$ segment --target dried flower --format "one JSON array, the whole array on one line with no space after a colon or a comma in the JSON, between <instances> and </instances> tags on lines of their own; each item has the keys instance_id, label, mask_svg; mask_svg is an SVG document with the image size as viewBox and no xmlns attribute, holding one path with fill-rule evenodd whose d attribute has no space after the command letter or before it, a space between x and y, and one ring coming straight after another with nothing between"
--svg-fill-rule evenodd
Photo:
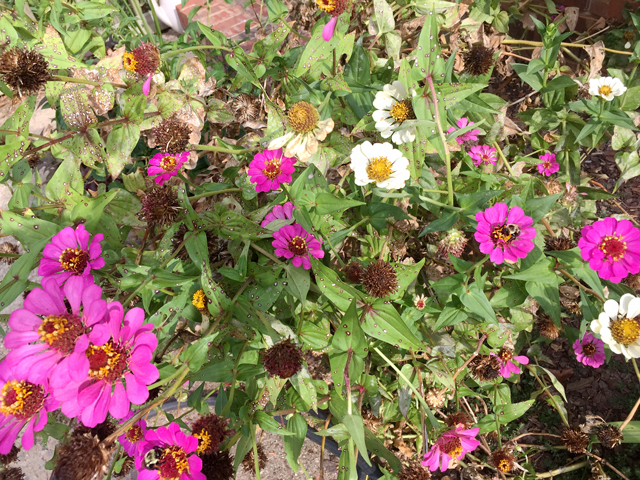
<instances>
[{"instance_id":1,"label":"dried flower","mask_svg":"<svg viewBox=\"0 0 640 480\"><path fill-rule=\"evenodd\" d=\"M135 462L133 457L127 455L124 461L121 466L120 472L114 474L114 477L119 478L125 477L128 473L132 471L133 468L135 468Z\"/></svg>"},{"instance_id":2,"label":"dried flower","mask_svg":"<svg viewBox=\"0 0 640 480\"><path fill-rule=\"evenodd\" d=\"M17 245L9 242L5 242L0 245L0 253L4 254L15 255L19 255L19 249ZM17 257L0 257L0 263L4 263L10 265L14 263L17 259Z\"/></svg>"},{"instance_id":3,"label":"dried flower","mask_svg":"<svg viewBox=\"0 0 640 480\"><path fill-rule=\"evenodd\" d=\"M98 437L82 430L78 430L73 433L70 441L66 444L62 445L58 451L56 466L53 471L53 476L58 480L83 480L90 479L96 475L102 475L108 472L106 467L110 453L100 441Z\"/></svg>"},{"instance_id":4,"label":"dried flower","mask_svg":"<svg viewBox=\"0 0 640 480\"><path fill-rule=\"evenodd\" d=\"M425 307L427 303L428 298L423 294L419 295L415 295L414 298L414 304L415 308L419 310L423 310Z\"/></svg>"},{"instance_id":5,"label":"dried flower","mask_svg":"<svg viewBox=\"0 0 640 480\"><path fill-rule=\"evenodd\" d=\"M381 260L372 263L367 267L362 276L362 284L369 295L379 298L385 297L397 291L398 285L396 272L392 265Z\"/></svg>"},{"instance_id":6,"label":"dried flower","mask_svg":"<svg viewBox=\"0 0 640 480\"><path fill-rule=\"evenodd\" d=\"M199 456L202 460L202 468L201 473L205 475L206 480L230 480L234 478L234 474L233 457L231 457L229 451L225 450L220 452L215 452L209 455Z\"/></svg>"},{"instance_id":7,"label":"dried flower","mask_svg":"<svg viewBox=\"0 0 640 480\"><path fill-rule=\"evenodd\" d=\"M358 284L361 283L361 279L364 272L361 264L357 261L351 261L344 269L345 276L350 283Z\"/></svg>"},{"instance_id":8,"label":"dried flower","mask_svg":"<svg viewBox=\"0 0 640 480\"><path fill-rule=\"evenodd\" d=\"M301 369L303 356L302 349L287 338L268 349L264 354L263 363L265 370L272 376L278 376L283 379L289 378L295 374Z\"/></svg>"},{"instance_id":9,"label":"dried flower","mask_svg":"<svg viewBox=\"0 0 640 480\"><path fill-rule=\"evenodd\" d=\"M234 113L236 121L242 124L248 121L255 121L259 116L261 112L261 108L260 101L253 96L245 93L241 93L230 102L230 110Z\"/></svg>"},{"instance_id":10,"label":"dried flower","mask_svg":"<svg viewBox=\"0 0 640 480\"><path fill-rule=\"evenodd\" d=\"M584 452L584 451L589 443L589 435L583 432L580 428L576 427L567 427L562 431L561 438L562 442L567 448L570 453L575 453L575 454Z\"/></svg>"},{"instance_id":11,"label":"dried flower","mask_svg":"<svg viewBox=\"0 0 640 480\"><path fill-rule=\"evenodd\" d=\"M627 285L638 293L640 293L640 274L636 274L634 275L630 275L624 280Z\"/></svg>"},{"instance_id":12,"label":"dried flower","mask_svg":"<svg viewBox=\"0 0 640 480\"><path fill-rule=\"evenodd\" d=\"M569 238L564 236L560 236L558 237L549 237L545 238L545 251L565 251L576 247L576 243Z\"/></svg>"},{"instance_id":13,"label":"dried flower","mask_svg":"<svg viewBox=\"0 0 640 480\"><path fill-rule=\"evenodd\" d=\"M13 445L10 450L7 454L0 454L0 464L6 466L16 461L17 460L20 449L14 445Z\"/></svg>"},{"instance_id":14,"label":"dried flower","mask_svg":"<svg viewBox=\"0 0 640 480\"><path fill-rule=\"evenodd\" d=\"M252 447L246 455L241 463L243 470L249 472L254 475L256 471L255 469L254 452ZM262 471L265 467L268 459L262 443L257 443L257 448L259 465L259 469Z\"/></svg>"},{"instance_id":15,"label":"dried flower","mask_svg":"<svg viewBox=\"0 0 640 480\"><path fill-rule=\"evenodd\" d=\"M506 449L500 449L500 450L493 452L490 458L490 461L493 466L501 472L508 473L512 471L515 465L516 458L511 452Z\"/></svg>"},{"instance_id":16,"label":"dried flower","mask_svg":"<svg viewBox=\"0 0 640 480\"><path fill-rule=\"evenodd\" d=\"M604 351L604 342L600 339L596 338L591 334L587 332L583 337L582 340L578 339L574 342L573 347L577 360L585 365L590 366L594 368L598 368L604 364L606 358Z\"/></svg>"},{"instance_id":17,"label":"dried flower","mask_svg":"<svg viewBox=\"0 0 640 480\"><path fill-rule=\"evenodd\" d=\"M0 79L9 86L18 97L27 96L38 93L47 81L51 80L51 75L49 71L49 65L43 55L34 50L22 49L14 47L7 50L0 55Z\"/></svg>"},{"instance_id":18,"label":"dried flower","mask_svg":"<svg viewBox=\"0 0 640 480\"><path fill-rule=\"evenodd\" d=\"M399 476L399 480L430 480L431 476L430 472L420 465L420 463L416 461L412 461L408 463L403 465Z\"/></svg>"},{"instance_id":19,"label":"dried flower","mask_svg":"<svg viewBox=\"0 0 640 480\"><path fill-rule=\"evenodd\" d=\"M162 152L166 153L177 154L186 151L188 146L191 132L191 127L174 116L163 120L159 125L152 129L152 133L156 143Z\"/></svg>"},{"instance_id":20,"label":"dried flower","mask_svg":"<svg viewBox=\"0 0 640 480\"><path fill-rule=\"evenodd\" d=\"M500 370L501 366L498 358L494 355L478 355L468 365L470 375L476 380L480 382L485 382L490 381L500 376Z\"/></svg>"},{"instance_id":21,"label":"dried flower","mask_svg":"<svg viewBox=\"0 0 640 480\"><path fill-rule=\"evenodd\" d=\"M192 303L198 310L202 314L208 314L207 303L208 305L208 300L205 294L203 289L200 289L194 293L192 299Z\"/></svg>"},{"instance_id":22,"label":"dried flower","mask_svg":"<svg viewBox=\"0 0 640 480\"><path fill-rule=\"evenodd\" d=\"M624 438L619 428L615 426L611 425L604 425L598 429L597 433L597 437L600 442L603 446L607 448L612 449L619 445Z\"/></svg>"},{"instance_id":23,"label":"dried flower","mask_svg":"<svg viewBox=\"0 0 640 480\"><path fill-rule=\"evenodd\" d=\"M449 253L456 257L460 257L464 251L468 241L463 231L453 228L448 231L443 239L438 242L438 253L443 256L448 257Z\"/></svg>"},{"instance_id":24,"label":"dried flower","mask_svg":"<svg viewBox=\"0 0 640 480\"><path fill-rule=\"evenodd\" d=\"M24 480L25 476L21 469L12 467L4 470L0 471L0 480Z\"/></svg>"},{"instance_id":25,"label":"dried flower","mask_svg":"<svg viewBox=\"0 0 640 480\"><path fill-rule=\"evenodd\" d=\"M554 340L558 338L560 332L560 328L556 326L553 320L549 315L543 313L539 315L539 316L536 322L536 326L540 334L552 340Z\"/></svg>"},{"instance_id":26,"label":"dried flower","mask_svg":"<svg viewBox=\"0 0 640 480\"><path fill-rule=\"evenodd\" d=\"M425 400L428 406L433 409L438 409L444 406L445 400L445 393L435 388L430 388L425 395Z\"/></svg>"},{"instance_id":27,"label":"dried flower","mask_svg":"<svg viewBox=\"0 0 640 480\"><path fill-rule=\"evenodd\" d=\"M162 226L172 224L178 216L179 209L178 198L176 193L172 187L168 185L159 186L155 184L141 199L142 206L141 210L138 214L141 220L145 221L152 226Z\"/></svg>"},{"instance_id":28,"label":"dried flower","mask_svg":"<svg viewBox=\"0 0 640 480\"><path fill-rule=\"evenodd\" d=\"M445 420L446 424L450 427L456 427L461 424L465 429L467 429L474 425L473 418L466 412L461 411L448 415Z\"/></svg>"},{"instance_id":29,"label":"dried flower","mask_svg":"<svg viewBox=\"0 0 640 480\"><path fill-rule=\"evenodd\" d=\"M551 195L563 192L564 189L562 183L555 179L546 179L548 180L543 180L544 185L547 190L548 194Z\"/></svg>"},{"instance_id":30,"label":"dried flower","mask_svg":"<svg viewBox=\"0 0 640 480\"><path fill-rule=\"evenodd\" d=\"M473 46L469 51L465 53L463 57L465 66L465 71L471 75L475 76L487 74L494 64L493 55L493 49L485 47L479 44Z\"/></svg>"},{"instance_id":31,"label":"dried flower","mask_svg":"<svg viewBox=\"0 0 640 480\"><path fill-rule=\"evenodd\" d=\"M214 414L200 416L192 426L192 435L198 439L198 447L196 453L199 455L208 455L218 451L220 445L229 434L234 432L227 430L229 419L224 419Z\"/></svg>"},{"instance_id":32,"label":"dried flower","mask_svg":"<svg viewBox=\"0 0 640 480\"><path fill-rule=\"evenodd\" d=\"M123 59L123 66L128 70L136 73L142 76L146 76L154 74L159 67L161 61L159 49L153 44L148 42L144 42L130 52L124 54Z\"/></svg>"}]
</instances>

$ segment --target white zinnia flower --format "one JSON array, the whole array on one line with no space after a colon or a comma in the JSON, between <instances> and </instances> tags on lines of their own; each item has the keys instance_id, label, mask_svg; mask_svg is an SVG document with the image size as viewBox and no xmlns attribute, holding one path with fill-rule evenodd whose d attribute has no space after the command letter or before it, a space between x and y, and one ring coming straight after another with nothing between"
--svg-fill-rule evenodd
<instances>
[{"instance_id":1,"label":"white zinnia flower","mask_svg":"<svg viewBox=\"0 0 640 480\"><path fill-rule=\"evenodd\" d=\"M602 340L609 345L610 349L615 353L622 354L628 358L640 358L640 298L630 294L624 294L620 300L620 304L614 300L607 300L604 305L604 312L600 314L597 320L593 320L591 324L591 329L596 333L600 335Z\"/></svg>"},{"instance_id":2,"label":"white zinnia flower","mask_svg":"<svg viewBox=\"0 0 640 480\"><path fill-rule=\"evenodd\" d=\"M355 184L361 186L366 185L372 182L376 182L377 187L389 189L400 189L404 187L405 183L410 177L410 173L408 169L409 162L399 150L393 148L393 145L389 143L378 144L372 144L368 141L354 147L350 156L351 160L351 168L355 173Z\"/></svg>"},{"instance_id":3,"label":"white zinnia flower","mask_svg":"<svg viewBox=\"0 0 640 480\"><path fill-rule=\"evenodd\" d=\"M306 162L310 156L317 152L320 141L323 141L326 137L334 128L334 121L330 118L324 120L320 120L318 111L313 105L304 101L295 103L288 111L287 116L288 126L292 131L279 138L273 140L268 144L268 149L272 150L286 147L283 154L287 157L296 157L301 161Z\"/></svg>"},{"instance_id":4,"label":"white zinnia flower","mask_svg":"<svg viewBox=\"0 0 640 480\"><path fill-rule=\"evenodd\" d=\"M593 96L599 96L607 101L611 101L615 97L623 95L627 89L618 78L608 77L600 77L589 80L589 94Z\"/></svg>"},{"instance_id":5,"label":"white zinnia flower","mask_svg":"<svg viewBox=\"0 0 640 480\"><path fill-rule=\"evenodd\" d=\"M395 81L390 85L385 85L382 91L377 92L373 104L376 109L371 116L376 123L375 126L384 139L391 137L392 141L397 144L408 143L414 141L416 136L416 127L403 126L404 120L415 120L416 116L413 110L411 98L416 96L416 92L412 88L411 93L411 97L408 97L406 89L400 81Z\"/></svg>"}]
</instances>

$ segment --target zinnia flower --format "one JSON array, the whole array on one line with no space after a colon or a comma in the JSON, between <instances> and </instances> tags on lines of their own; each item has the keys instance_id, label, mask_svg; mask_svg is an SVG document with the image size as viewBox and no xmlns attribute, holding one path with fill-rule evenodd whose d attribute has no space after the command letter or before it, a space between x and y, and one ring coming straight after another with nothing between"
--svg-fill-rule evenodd
<instances>
[{"instance_id":1,"label":"zinnia flower","mask_svg":"<svg viewBox=\"0 0 640 480\"><path fill-rule=\"evenodd\" d=\"M134 458L142 456L145 449L146 443L144 439L147 431L145 419L140 419L131 426L126 432L121 435L118 439L124 450L129 456ZM123 422L127 420L134 414L132 413L126 416Z\"/></svg>"},{"instance_id":2,"label":"zinnia flower","mask_svg":"<svg viewBox=\"0 0 640 480\"><path fill-rule=\"evenodd\" d=\"M497 152L495 148L484 145L477 145L470 148L468 154L473 160L473 164L477 167L483 165L497 165Z\"/></svg>"},{"instance_id":3,"label":"zinnia flower","mask_svg":"<svg viewBox=\"0 0 640 480\"><path fill-rule=\"evenodd\" d=\"M416 96L416 92L412 89L409 97L403 84L399 81L395 81L391 84L384 85L383 90L376 93L373 105L376 109L371 116L376 123L375 126L384 139L391 137L392 141L397 144L408 143L415 140L416 132L416 127L412 126L402 125L407 120L416 120L411 98Z\"/></svg>"},{"instance_id":4,"label":"zinnia flower","mask_svg":"<svg viewBox=\"0 0 640 480\"><path fill-rule=\"evenodd\" d=\"M349 1L347 0L316 0L318 8L323 11L332 16L328 23L324 26L322 34L324 40L329 41L333 36L338 16L342 14L347 8Z\"/></svg>"},{"instance_id":5,"label":"zinnia flower","mask_svg":"<svg viewBox=\"0 0 640 480\"><path fill-rule=\"evenodd\" d=\"M477 129L474 129L467 132L456 137L455 139L458 144L461 145L466 141L477 141L478 139L477 135L481 133L481 130ZM474 122L469 122L468 118L462 116L456 123L459 130L464 128L470 125L474 125ZM447 133L451 133L458 129L451 127L447 131Z\"/></svg>"},{"instance_id":6,"label":"zinnia flower","mask_svg":"<svg viewBox=\"0 0 640 480\"><path fill-rule=\"evenodd\" d=\"M103 239L103 234L99 233L95 235L89 244L90 235L86 230L84 225L80 223L75 230L70 227L66 227L51 238L51 242L45 246L37 275L54 278L59 286L72 276L90 276L91 270L101 269L106 263L101 256L102 250L100 243Z\"/></svg>"},{"instance_id":7,"label":"zinnia flower","mask_svg":"<svg viewBox=\"0 0 640 480\"><path fill-rule=\"evenodd\" d=\"M178 154L162 153L157 153L152 159L148 160L150 165L146 173L150 176L158 175L154 178L154 182L162 185L173 176L177 175L183 164L188 160L189 152L183 152Z\"/></svg>"},{"instance_id":8,"label":"zinnia flower","mask_svg":"<svg viewBox=\"0 0 640 480\"><path fill-rule=\"evenodd\" d=\"M293 209L296 208L291 202L287 202L282 205L278 205L274 206L273 210L267 214L261 224L261 227L264 228L268 225L273 221L279 219L289 219L293 218Z\"/></svg>"},{"instance_id":9,"label":"zinnia flower","mask_svg":"<svg viewBox=\"0 0 640 480\"><path fill-rule=\"evenodd\" d=\"M423 310L426 306L428 298L423 294L419 295L415 295L414 298L414 304L415 308L419 310Z\"/></svg>"},{"instance_id":10,"label":"zinnia flower","mask_svg":"<svg viewBox=\"0 0 640 480\"><path fill-rule=\"evenodd\" d=\"M94 284L91 277L72 277L61 288L53 278L42 279L42 288L36 288L29 293L24 302L24 307L11 313L8 324L11 329L5 337L5 348L11 349L6 358L6 364L14 369L16 375L31 382L40 384L49 378L51 387L55 388L60 379L72 378L78 380L84 380L90 365L84 353L90 341L97 345L104 345L110 336L106 323L107 302L101 298L103 289ZM65 296L70 306L71 313L66 309Z\"/></svg>"},{"instance_id":11,"label":"zinnia flower","mask_svg":"<svg viewBox=\"0 0 640 480\"><path fill-rule=\"evenodd\" d=\"M591 322L591 328L595 333L599 334L603 342L608 344L609 348L615 353L622 354L627 358L640 358L640 298L630 294L624 294L620 299L620 304L614 300L607 300L604 305L604 312L600 313L599 317Z\"/></svg>"},{"instance_id":12,"label":"zinnia flower","mask_svg":"<svg viewBox=\"0 0 640 480\"><path fill-rule=\"evenodd\" d=\"M541 163L537 164L538 172L541 174L548 177L554 173L558 172L560 167L558 161L557 163L555 154L551 153L546 153L540 157Z\"/></svg>"},{"instance_id":13,"label":"zinnia flower","mask_svg":"<svg viewBox=\"0 0 640 480\"><path fill-rule=\"evenodd\" d=\"M130 52L126 52L123 56L123 64L124 68L143 77L147 77L143 85L143 94L148 97L150 90L151 78L160 65L161 60L159 48L149 42L145 42Z\"/></svg>"},{"instance_id":14,"label":"zinnia flower","mask_svg":"<svg viewBox=\"0 0 640 480\"><path fill-rule=\"evenodd\" d=\"M481 443L475 439L480 428L466 429L462 425L458 425L455 429L443 433L429 451L425 454L422 462L422 466L428 467L431 472L436 471L439 467L441 472L443 472L450 468L454 462L463 458L465 454L476 449Z\"/></svg>"},{"instance_id":15,"label":"zinnia flower","mask_svg":"<svg viewBox=\"0 0 640 480\"><path fill-rule=\"evenodd\" d=\"M144 403L149 397L148 385L156 381L159 376L158 368L153 364L153 352L157 345L157 338L151 331L154 327L150 323L144 324L144 310L140 308L133 308L126 313L123 326L123 306L118 302L113 302L108 309L110 337L109 341L101 345L90 344L85 352L89 363L88 376L80 382L75 382L70 379L68 384L63 386L54 386L54 396L62 402L62 412L69 417L78 416L82 423L90 428L106 420L107 412L118 419L125 417L129 412L131 403L139 405Z\"/></svg>"},{"instance_id":16,"label":"zinnia flower","mask_svg":"<svg viewBox=\"0 0 640 480\"><path fill-rule=\"evenodd\" d=\"M5 361L0 364L0 455L7 455L11 450L22 428L27 425L22 438L22 446L26 451L34 445L34 432L40 431L46 426L49 412L57 409L59 404L51 395L46 380L42 383L31 383L22 375L17 375L14 369Z\"/></svg>"},{"instance_id":17,"label":"zinnia flower","mask_svg":"<svg viewBox=\"0 0 640 480\"><path fill-rule=\"evenodd\" d=\"M355 173L355 184L362 186L375 181L377 187L389 189L402 189L405 185L405 181L410 178L410 173L408 169L409 162L399 150L395 149L391 143L375 144L366 141L361 144L354 147L351 153L351 168Z\"/></svg>"},{"instance_id":18,"label":"zinnia flower","mask_svg":"<svg viewBox=\"0 0 640 480\"><path fill-rule=\"evenodd\" d=\"M536 231L532 224L532 218L524 215L522 208L515 206L510 209L505 203L498 203L482 212L478 212L475 217L478 223L474 236L480 245L480 251L485 254L490 254L491 261L496 264L500 264L504 261L514 263L520 258L524 258L535 246L532 240L536 235Z\"/></svg>"},{"instance_id":19,"label":"zinnia flower","mask_svg":"<svg viewBox=\"0 0 640 480\"><path fill-rule=\"evenodd\" d=\"M334 121L330 118L321 121L318 110L311 104L304 101L295 103L288 111L287 116L288 126L290 131L283 136L273 140L268 144L268 149L273 150L281 149L286 146L283 154L287 157L297 157L300 161L305 162L314 154L317 152L319 145L334 128Z\"/></svg>"},{"instance_id":20,"label":"zinnia flower","mask_svg":"<svg viewBox=\"0 0 640 480\"><path fill-rule=\"evenodd\" d=\"M283 150L280 148L276 150L265 150L255 155L253 160L249 166L248 173L251 183L256 183L256 192L266 192L279 189L281 183L290 183L292 180L292 174L295 170L294 166L296 159L283 156Z\"/></svg>"},{"instance_id":21,"label":"zinnia flower","mask_svg":"<svg viewBox=\"0 0 640 480\"><path fill-rule=\"evenodd\" d=\"M500 368L499 372L501 376L505 378L509 378L513 374L521 374L521 369L512 361L515 360L521 364L526 365L529 363L529 359L525 356L514 356L512 350L505 347L496 355L500 363ZM492 356L496 354L491 353Z\"/></svg>"},{"instance_id":22,"label":"zinnia flower","mask_svg":"<svg viewBox=\"0 0 640 480\"><path fill-rule=\"evenodd\" d=\"M147 430L144 439L146 443L144 455L136 457L136 467L139 471L138 480L206 480L205 474L201 473L202 461L195 453L198 447L198 439L194 436L186 436L175 422L166 427L160 427L156 430ZM142 468L144 457L150 450L155 450L157 462L153 465L152 469Z\"/></svg>"},{"instance_id":23,"label":"zinnia flower","mask_svg":"<svg viewBox=\"0 0 640 480\"><path fill-rule=\"evenodd\" d=\"M273 240L272 245L275 249L275 254L292 260L292 264L296 267L302 266L307 270L311 268L309 253L316 258L324 258L324 252L321 247L322 241L317 239L306 231L301 225L297 223L293 225L285 225L273 233Z\"/></svg>"},{"instance_id":24,"label":"zinnia flower","mask_svg":"<svg viewBox=\"0 0 640 480\"><path fill-rule=\"evenodd\" d=\"M591 225L583 227L578 245L580 249L583 260L588 261L591 269L597 272L601 279L609 280L614 283L618 283L630 273L637 274L640 270L640 230L634 226L629 220L620 220L611 217L595 222Z\"/></svg>"},{"instance_id":25,"label":"zinnia flower","mask_svg":"<svg viewBox=\"0 0 640 480\"><path fill-rule=\"evenodd\" d=\"M598 339L589 333L585 333L582 340L576 339L573 345L573 348L578 361L594 368L598 368L603 365L605 361L604 344L602 340Z\"/></svg>"},{"instance_id":26,"label":"zinnia flower","mask_svg":"<svg viewBox=\"0 0 640 480\"><path fill-rule=\"evenodd\" d=\"M594 78L589 81L589 94L593 96L598 96L607 101L612 101L615 97L623 95L627 89L624 85L618 78L608 77L601 77L597 78Z\"/></svg>"}]
</instances>

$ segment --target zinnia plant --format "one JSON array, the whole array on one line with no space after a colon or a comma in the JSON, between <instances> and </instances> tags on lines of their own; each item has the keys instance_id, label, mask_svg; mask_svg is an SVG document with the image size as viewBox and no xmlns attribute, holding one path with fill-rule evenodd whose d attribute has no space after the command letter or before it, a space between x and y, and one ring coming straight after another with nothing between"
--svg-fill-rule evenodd
<instances>
[{"instance_id":1,"label":"zinnia plant","mask_svg":"<svg viewBox=\"0 0 640 480\"><path fill-rule=\"evenodd\" d=\"M316 258L324 258L324 252L321 247L322 243L322 239L318 240L314 236L310 234L298 223L293 225L286 225L273 233L273 240L272 244L275 249L275 254L292 260L292 264L296 267L302 267L307 270L311 268L310 255Z\"/></svg>"},{"instance_id":2,"label":"zinnia plant","mask_svg":"<svg viewBox=\"0 0 640 480\"><path fill-rule=\"evenodd\" d=\"M440 436L435 443L425 455L421 464L433 472L439 469L442 473L449 469L453 462L460 460L469 452L474 451L481 443L475 438L478 434L480 428L465 429L463 425L458 425L455 429L447 431Z\"/></svg>"},{"instance_id":3,"label":"zinnia plant","mask_svg":"<svg viewBox=\"0 0 640 480\"><path fill-rule=\"evenodd\" d=\"M252 183L256 183L256 192L266 192L279 189L281 183L289 183L293 180L291 175L295 170L294 165L296 161L294 158L284 157L282 148L275 150L265 150L261 153L257 153L249 166L248 174Z\"/></svg>"}]
</instances>

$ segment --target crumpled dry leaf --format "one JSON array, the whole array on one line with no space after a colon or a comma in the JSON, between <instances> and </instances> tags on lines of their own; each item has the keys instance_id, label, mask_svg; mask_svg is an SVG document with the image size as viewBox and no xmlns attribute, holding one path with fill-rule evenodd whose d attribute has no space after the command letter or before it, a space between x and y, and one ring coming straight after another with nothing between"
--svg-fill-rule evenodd
<instances>
[{"instance_id":1,"label":"crumpled dry leaf","mask_svg":"<svg viewBox=\"0 0 640 480\"><path fill-rule=\"evenodd\" d=\"M533 13L529 11L525 11L521 20L522 23L524 28L531 31L535 31L536 27L535 24L532 19L533 18L537 19L537 16Z\"/></svg>"},{"instance_id":2,"label":"crumpled dry leaf","mask_svg":"<svg viewBox=\"0 0 640 480\"><path fill-rule=\"evenodd\" d=\"M123 68L123 56L126 51L126 47L122 46L100 60L96 65L97 68L102 67L108 70L111 69L119 70Z\"/></svg>"},{"instance_id":3,"label":"crumpled dry leaf","mask_svg":"<svg viewBox=\"0 0 640 480\"><path fill-rule=\"evenodd\" d=\"M565 17L564 21L566 22L566 25L570 31L574 31L577 25L578 20L579 16L579 7L565 7L564 13Z\"/></svg>"},{"instance_id":4,"label":"crumpled dry leaf","mask_svg":"<svg viewBox=\"0 0 640 480\"><path fill-rule=\"evenodd\" d=\"M197 95L204 97L211 95L214 91L216 86L215 81L212 77L206 80L206 72L200 60L196 57L191 57L183 64L181 72L178 79L179 82L187 81L195 81L196 83Z\"/></svg>"},{"instance_id":5,"label":"crumpled dry leaf","mask_svg":"<svg viewBox=\"0 0 640 480\"><path fill-rule=\"evenodd\" d=\"M605 58L604 44L605 43L601 40L589 47L584 47L590 57L590 71L587 80L587 82L592 79L599 75L602 68L603 62Z\"/></svg>"}]
</instances>

